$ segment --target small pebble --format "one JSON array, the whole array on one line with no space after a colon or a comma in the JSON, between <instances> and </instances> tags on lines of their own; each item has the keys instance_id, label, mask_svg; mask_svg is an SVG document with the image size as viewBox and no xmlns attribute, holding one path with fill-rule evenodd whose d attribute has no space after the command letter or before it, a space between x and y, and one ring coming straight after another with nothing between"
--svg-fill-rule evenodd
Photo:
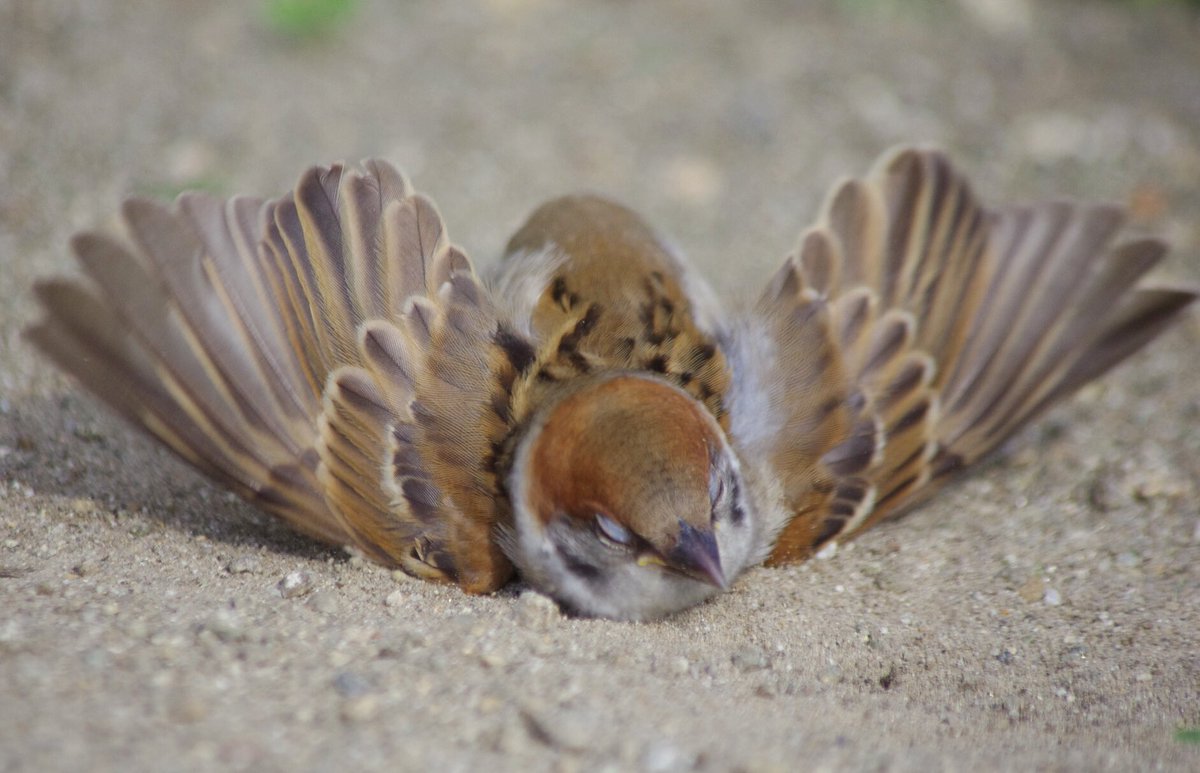
<instances>
[{"instance_id":1,"label":"small pebble","mask_svg":"<svg viewBox=\"0 0 1200 773\"><path fill-rule=\"evenodd\" d=\"M97 670L105 670L109 668L110 664L110 657L105 651L99 648L92 648L83 654L82 661L90 668Z\"/></svg>"},{"instance_id":2,"label":"small pebble","mask_svg":"<svg viewBox=\"0 0 1200 773\"><path fill-rule=\"evenodd\" d=\"M1107 470L1102 470L1091 483L1088 489L1088 500L1095 511L1104 512L1114 510L1120 505L1122 493Z\"/></svg>"},{"instance_id":3,"label":"small pebble","mask_svg":"<svg viewBox=\"0 0 1200 773\"><path fill-rule=\"evenodd\" d=\"M229 574L258 574L261 570L261 562L258 557L251 555L243 555L235 558L227 565L226 569Z\"/></svg>"},{"instance_id":4,"label":"small pebble","mask_svg":"<svg viewBox=\"0 0 1200 773\"><path fill-rule=\"evenodd\" d=\"M508 665L508 660L500 653L490 651L482 653L479 657L481 664L492 669L502 669Z\"/></svg>"},{"instance_id":5,"label":"small pebble","mask_svg":"<svg viewBox=\"0 0 1200 773\"><path fill-rule=\"evenodd\" d=\"M747 645L735 650L731 657L731 660L734 666L743 671L751 671L766 668L769 664L766 654L761 648Z\"/></svg>"},{"instance_id":6,"label":"small pebble","mask_svg":"<svg viewBox=\"0 0 1200 773\"><path fill-rule=\"evenodd\" d=\"M1044 593L1042 601L1049 606L1058 606L1062 604L1062 598L1060 592L1054 588L1047 588Z\"/></svg>"},{"instance_id":7,"label":"small pebble","mask_svg":"<svg viewBox=\"0 0 1200 773\"><path fill-rule=\"evenodd\" d=\"M210 710L209 705L197 696L186 693L182 693L172 697L169 702L168 709L168 715L171 720L177 723L184 724L194 723L204 719L208 715Z\"/></svg>"},{"instance_id":8,"label":"small pebble","mask_svg":"<svg viewBox=\"0 0 1200 773\"><path fill-rule=\"evenodd\" d=\"M18 621L10 619L0 627L0 652L16 652L21 648L24 637L24 633L21 625Z\"/></svg>"},{"instance_id":9,"label":"small pebble","mask_svg":"<svg viewBox=\"0 0 1200 773\"><path fill-rule=\"evenodd\" d=\"M1138 567L1141 562L1140 556L1130 551L1125 551L1118 554L1115 560L1117 565L1122 568L1130 569Z\"/></svg>"},{"instance_id":10,"label":"small pebble","mask_svg":"<svg viewBox=\"0 0 1200 773\"><path fill-rule=\"evenodd\" d=\"M337 612L339 608L339 603L338 599L334 594L327 591L315 591L308 602L308 604L311 608L322 614L333 614Z\"/></svg>"},{"instance_id":11,"label":"small pebble","mask_svg":"<svg viewBox=\"0 0 1200 773\"><path fill-rule=\"evenodd\" d=\"M278 590L282 598L288 599L301 597L309 593L313 590L312 579L308 573L301 571L294 571L287 574L277 585Z\"/></svg>"},{"instance_id":12,"label":"small pebble","mask_svg":"<svg viewBox=\"0 0 1200 773\"><path fill-rule=\"evenodd\" d=\"M695 765L695 760L670 742L663 740L657 740L648 744L639 757L639 764L642 769L654 773L667 773L692 769Z\"/></svg>"},{"instance_id":13,"label":"small pebble","mask_svg":"<svg viewBox=\"0 0 1200 773\"><path fill-rule=\"evenodd\" d=\"M128 637L135 639L146 639L149 635L149 629L145 621L141 620L130 620L125 627L125 632Z\"/></svg>"},{"instance_id":14,"label":"small pebble","mask_svg":"<svg viewBox=\"0 0 1200 773\"><path fill-rule=\"evenodd\" d=\"M234 610L226 607L221 607L205 622L205 627L222 642L234 642L244 640L246 636L244 624L241 615Z\"/></svg>"},{"instance_id":15,"label":"small pebble","mask_svg":"<svg viewBox=\"0 0 1200 773\"><path fill-rule=\"evenodd\" d=\"M389 607L399 607L404 606L407 596L400 590L394 590L385 597L384 604Z\"/></svg>"},{"instance_id":16,"label":"small pebble","mask_svg":"<svg viewBox=\"0 0 1200 773\"><path fill-rule=\"evenodd\" d=\"M340 712L342 719L348 722L364 722L375 718L379 712L379 696L368 694L349 699L343 702Z\"/></svg>"},{"instance_id":17,"label":"small pebble","mask_svg":"<svg viewBox=\"0 0 1200 773\"><path fill-rule=\"evenodd\" d=\"M534 627L543 628L551 625L562 618L562 613L553 600L542 594L532 590L524 590L519 596L517 602L517 613L523 623Z\"/></svg>"},{"instance_id":18,"label":"small pebble","mask_svg":"<svg viewBox=\"0 0 1200 773\"><path fill-rule=\"evenodd\" d=\"M371 685L366 678L353 671L341 671L333 678L333 688L342 696L348 698L355 698L369 693L372 689Z\"/></svg>"},{"instance_id":19,"label":"small pebble","mask_svg":"<svg viewBox=\"0 0 1200 773\"><path fill-rule=\"evenodd\" d=\"M528 731L531 736L551 748L566 751L582 751L587 747L593 733L593 718L583 715L580 711L560 708L553 709L540 705L533 706L527 705L520 710Z\"/></svg>"},{"instance_id":20,"label":"small pebble","mask_svg":"<svg viewBox=\"0 0 1200 773\"><path fill-rule=\"evenodd\" d=\"M1032 603L1043 599L1045 592L1045 584L1044 579L1040 576L1034 576L1029 579L1017 589L1018 596L1027 602Z\"/></svg>"},{"instance_id":21,"label":"small pebble","mask_svg":"<svg viewBox=\"0 0 1200 773\"><path fill-rule=\"evenodd\" d=\"M825 560L833 558L836 554L838 550L838 544L836 540L830 540L819 550L814 555L815 558L819 560Z\"/></svg>"}]
</instances>

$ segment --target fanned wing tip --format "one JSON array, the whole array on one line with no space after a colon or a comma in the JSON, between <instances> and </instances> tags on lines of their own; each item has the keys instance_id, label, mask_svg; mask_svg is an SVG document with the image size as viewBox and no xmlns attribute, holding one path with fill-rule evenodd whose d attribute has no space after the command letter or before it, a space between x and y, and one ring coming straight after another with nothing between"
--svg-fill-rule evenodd
<instances>
[{"instance_id":1,"label":"fanned wing tip","mask_svg":"<svg viewBox=\"0 0 1200 773\"><path fill-rule=\"evenodd\" d=\"M240 466L230 454L230 449L189 419L175 417L186 412L155 374L152 355L127 338L122 321L80 282L54 277L35 284L35 293L47 312L45 318L25 330L25 337L61 368L80 382L118 413L156 437L177 454L212 478L231 488L244 497L253 498L256 489L255 474L264 472L261 466L253 471Z\"/></svg>"},{"instance_id":2,"label":"fanned wing tip","mask_svg":"<svg viewBox=\"0 0 1200 773\"><path fill-rule=\"evenodd\" d=\"M841 181L833 187L821 211L817 227L826 229L837 244L842 260L842 279L847 285L859 282L875 282L880 269L877 258L887 225L887 214L877 189L858 179L849 178Z\"/></svg>"},{"instance_id":3,"label":"fanned wing tip","mask_svg":"<svg viewBox=\"0 0 1200 773\"><path fill-rule=\"evenodd\" d=\"M55 315L55 308L97 310L102 316L95 321L99 330L107 329L116 320L106 320L106 311L80 282L62 277L50 277L36 280L31 289L45 313L22 331L22 336L69 373L82 365L82 361L67 355L66 344L71 340L69 323L66 318Z\"/></svg>"},{"instance_id":4,"label":"fanned wing tip","mask_svg":"<svg viewBox=\"0 0 1200 773\"><path fill-rule=\"evenodd\" d=\"M901 354L910 349L913 344L917 323L911 313L893 308L885 312L878 320L864 361L859 372L859 379L873 379L877 374L893 365Z\"/></svg>"},{"instance_id":5,"label":"fanned wing tip","mask_svg":"<svg viewBox=\"0 0 1200 773\"><path fill-rule=\"evenodd\" d=\"M822 295L827 297L836 291L840 284L842 268L842 258L839 246L826 230L818 228L811 228L802 234L798 248L799 262L806 284Z\"/></svg>"},{"instance_id":6,"label":"fanned wing tip","mask_svg":"<svg viewBox=\"0 0 1200 773\"><path fill-rule=\"evenodd\" d=\"M194 230L189 228L178 216L167 207L153 200L136 196L125 199L120 209L121 223L133 249L132 253L143 255L151 261L159 261L163 263L181 263L195 260L198 255L199 241Z\"/></svg>"},{"instance_id":7,"label":"fanned wing tip","mask_svg":"<svg viewBox=\"0 0 1200 773\"><path fill-rule=\"evenodd\" d=\"M936 165L952 169L953 166L947 154L938 146L931 144L899 144L887 149L874 161L867 174L867 179L876 182L894 175L907 176L913 174L918 167Z\"/></svg>"},{"instance_id":8,"label":"fanned wing tip","mask_svg":"<svg viewBox=\"0 0 1200 773\"><path fill-rule=\"evenodd\" d=\"M356 166L314 166L302 172L294 189L271 202L245 196L223 200L204 193L181 193L173 206L134 197L120 207L117 234L94 231L73 236L71 245L85 278L39 282L34 291L47 314L24 333L28 340L107 403L205 473L304 532L337 543L354 542L375 558L426 578L457 582L470 593L494 590L513 570L490 537L498 516L490 481L498 424L495 402L509 384L496 372L498 312L467 256L450 242L438 208L387 161L368 158Z\"/></svg>"},{"instance_id":9,"label":"fanned wing tip","mask_svg":"<svg viewBox=\"0 0 1200 773\"><path fill-rule=\"evenodd\" d=\"M1142 280L1166 253L1166 244L1150 237L1113 244L1127 216L1120 205L1060 200L988 211L980 204L967 180L939 149L903 146L884 152L864 178L840 180L828 193L815 226L802 233L794 251L769 282L756 307L771 343L775 372L741 374L774 381L765 394L788 393L769 418L775 440L754 435L755 453L764 453L784 492L807 490L813 495L785 497L795 517L779 533L771 561L800 559L825 540L851 535L923 498L947 479L949 473L979 459L1051 404L1111 368L1153 339L1197 300L1197 288ZM800 463L813 435L792 429L819 417L840 417L816 467ZM806 337L800 326L822 330L832 353L806 343L804 356L785 357L785 349ZM795 313L816 298L828 304L829 316ZM806 369L818 375L814 384L798 389ZM748 401L740 408L763 411L763 406ZM801 397L824 392L825 402Z\"/></svg>"},{"instance_id":10,"label":"fanned wing tip","mask_svg":"<svg viewBox=\"0 0 1200 773\"><path fill-rule=\"evenodd\" d=\"M341 253L340 237L343 229L338 216L337 204L343 177L343 165L339 163L328 166L315 166L308 169L301 175L294 189L293 198L297 207L306 215L301 220L307 243L328 241L336 236L340 241L336 244L328 244L329 248ZM341 261L341 254L336 254L336 259Z\"/></svg>"},{"instance_id":11,"label":"fanned wing tip","mask_svg":"<svg viewBox=\"0 0 1200 773\"><path fill-rule=\"evenodd\" d=\"M805 282L801 275L799 260L794 256L789 256L769 281L760 298L759 302L760 306L764 306L785 301L795 296L805 288Z\"/></svg>"},{"instance_id":12,"label":"fanned wing tip","mask_svg":"<svg viewBox=\"0 0 1200 773\"><path fill-rule=\"evenodd\" d=\"M355 170L355 176L360 179L369 180L378 189L380 200L397 199L412 195L413 191L410 182L405 174L389 162L384 159L376 157L369 157L360 161L358 166L362 173Z\"/></svg>"},{"instance_id":13,"label":"fanned wing tip","mask_svg":"<svg viewBox=\"0 0 1200 773\"><path fill-rule=\"evenodd\" d=\"M1200 287L1160 286L1147 283L1130 292L1108 320L1100 337L1085 356L1080 359L1063 378L1062 382L1045 402L1047 404L1067 395L1089 381L1098 377L1134 353L1161 333L1200 297Z\"/></svg>"},{"instance_id":14,"label":"fanned wing tip","mask_svg":"<svg viewBox=\"0 0 1200 773\"><path fill-rule=\"evenodd\" d=\"M393 322L382 320L369 320L361 326L359 333L359 343L366 365L383 383L387 383L393 391L403 390L405 404L410 399L415 383L411 364L408 363L403 335Z\"/></svg>"},{"instance_id":15,"label":"fanned wing tip","mask_svg":"<svg viewBox=\"0 0 1200 773\"><path fill-rule=\"evenodd\" d=\"M400 304L410 297L427 295L436 290L433 267L441 253L449 248L448 238L440 215L431 201L420 194L413 195L388 203L383 214L383 249L395 267L394 276L388 277L390 297Z\"/></svg>"}]
</instances>

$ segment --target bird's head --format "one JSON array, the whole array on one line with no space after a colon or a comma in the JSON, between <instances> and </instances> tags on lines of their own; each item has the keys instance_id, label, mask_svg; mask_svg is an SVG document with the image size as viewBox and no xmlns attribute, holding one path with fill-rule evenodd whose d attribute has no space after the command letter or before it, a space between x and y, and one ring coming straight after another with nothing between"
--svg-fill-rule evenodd
<instances>
[{"instance_id":1,"label":"bird's head","mask_svg":"<svg viewBox=\"0 0 1200 773\"><path fill-rule=\"evenodd\" d=\"M756 522L746 495L739 464L718 423L703 405L673 385L650 375L627 373L591 380L545 408L519 443L508 485L515 519L505 548L528 582L569 609L583 615L633 620L652 619L691 606L727 588L749 561L758 538Z\"/></svg>"}]
</instances>

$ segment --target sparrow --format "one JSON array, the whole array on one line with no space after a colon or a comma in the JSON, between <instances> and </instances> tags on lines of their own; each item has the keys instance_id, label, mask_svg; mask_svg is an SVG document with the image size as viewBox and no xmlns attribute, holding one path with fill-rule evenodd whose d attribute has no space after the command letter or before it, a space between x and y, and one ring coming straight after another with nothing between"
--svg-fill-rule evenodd
<instances>
[{"instance_id":1,"label":"sparrow","mask_svg":"<svg viewBox=\"0 0 1200 773\"><path fill-rule=\"evenodd\" d=\"M692 267L633 211L597 195L566 196L542 205L515 234L494 269L484 276L450 239L436 207L384 160L310 168L290 193L273 200L185 193L170 208L137 197L123 203L120 230L80 232L71 242L85 278L50 278L35 285L45 317L26 332L31 342L93 394L207 476L310 537L356 548L380 563L475 594L496 591L515 575L578 615L645 621L686 608L727 589L748 566L797 562L915 506L1044 411L1157 337L1198 296L1194 289L1143 281L1167 249L1157 238L1116 239L1124 217L1118 207L1060 201L985 209L961 174L935 149L899 148L884 155L865 178L840 181L756 301L721 302Z\"/></svg>"}]
</instances>

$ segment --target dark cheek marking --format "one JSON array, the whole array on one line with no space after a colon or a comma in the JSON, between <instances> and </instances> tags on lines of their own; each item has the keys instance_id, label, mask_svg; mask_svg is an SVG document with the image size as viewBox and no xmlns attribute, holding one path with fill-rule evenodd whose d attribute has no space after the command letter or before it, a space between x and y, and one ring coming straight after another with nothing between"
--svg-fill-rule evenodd
<instances>
[{"instance_id":1,"label":"dark cheek marking","mask_svg":"<svg viewBox=\"0 0 1200 773\"><path fill-rule=\"evenodd\" d=\"M596 584L601 581L603 576L600 569L591 564L585 562L567 552L563 551L561 554L566 568L573 574L590 584Z\"/></svg>"},{"instance_id":2,"label":"dark cheek marking","mask_svg":"<svg viewBox=\"0 0 1200 773\"><path fill-rule=\"evenodd\" d=\"M745 519L745 511L742 502L739 479L735 476L732 481L730 495L733 505L731 511L731 519L734 524L741 524Z\"/></svg>"}]
</instances>

